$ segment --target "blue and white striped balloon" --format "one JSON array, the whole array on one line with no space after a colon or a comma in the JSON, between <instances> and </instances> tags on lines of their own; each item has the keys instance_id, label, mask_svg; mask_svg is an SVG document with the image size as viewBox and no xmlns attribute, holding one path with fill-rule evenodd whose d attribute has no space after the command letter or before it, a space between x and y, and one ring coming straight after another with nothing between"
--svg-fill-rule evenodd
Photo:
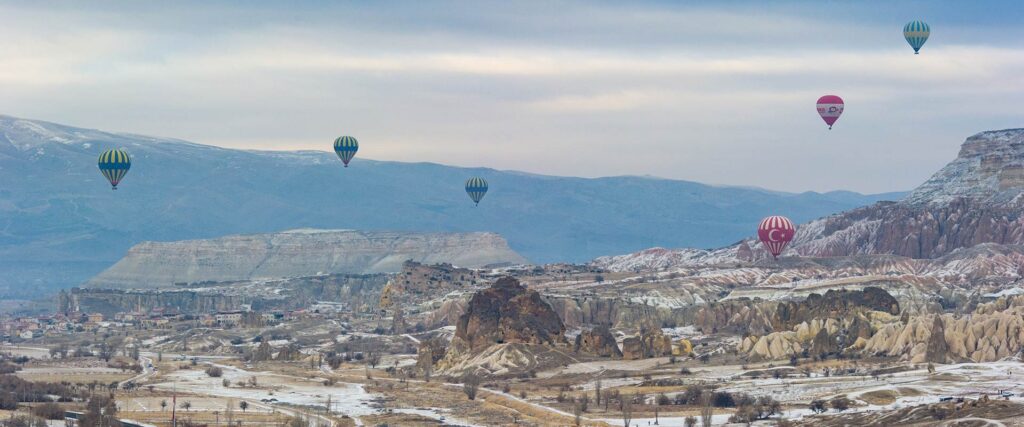
<instances>
[{"instance_id":1,"label":"blue and white striped balloon","mask_svg":"<svg viewBox=\"0 0 1024 427\"><path fill-rule=\"evenodd\" d=\"M467 180L465 184L465 189L470 198L477 204L478 204L488 190L488 182L482 178L474 177Z\"/></svg>"},{"instance_id":2,"label":"blue and white striped balloon","mask_svg":"<svg viewBox=\"0 0 1024 427\"><path fill-rule=\"evenodd\" d=\"M919 54L919 50L927 40L930 34L930 28L928 24L920 20L915 20L906 24L904 28L904 37L914 50L915 54Z\"/></svg>"}]
</instances>

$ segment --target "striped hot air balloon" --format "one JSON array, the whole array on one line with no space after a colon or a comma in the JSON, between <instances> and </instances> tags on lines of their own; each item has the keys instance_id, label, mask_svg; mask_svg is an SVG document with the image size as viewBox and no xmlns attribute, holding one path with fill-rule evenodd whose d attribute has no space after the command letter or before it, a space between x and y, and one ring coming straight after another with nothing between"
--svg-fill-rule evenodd
<instances>
[{"instance_id":1,"label":"striped hot air balloon","mask_svg":"<svg viewBox=\"0 0 1024 427\"><path fill-rule=\"evenodd\" d=\"M130 157L126 151L119 149L112 149L103 152L99 157L98 162L98 166L102 174L110 183L113 190L117 190L117 186L127 173L131 166L131 161Z\"/></svg>"},{"instance_id":2,"label":"striped hot air balloon","mask_svg":"<svg viewBox=\"0 0 1024 427\"><path fill-rule=\"evenodd\" d=\"M906 40L914 50L914 54L919 54L919 51L927 40L930 34L930 28L928 24L920 20L915 20L906 24L903 31Z\"/></svg>"},{"instance_id":3,"label":"striped hot air balloon","mask_svg":"<svg viewBox=\"0 0 1024 427\"><path fill-rule=\"evenodd\" d=\"M775 257L782 253L786 246L793 238L795 234L795 228L792 222L788 218L781 216L770 216L762 220L758 228L758 237L771 254Z\"/></svg>"},{"instance_id":4,"label":"striped hot air balloon","mask_svg":"<svg viewBox=\"0 0 1024 427\"><path fill-rule=\"evenodd\" d=\"M348 136L342 136L335 139L334 144L334 149L339 158L343 161L345 167L347 167L352 158L353 158L358 150L358 142L354 137Z\"/></svg>"},{"instance_id":5,"label":"striped hot air balloon","mask_svg":"<svg viewBox=\"0 0 1024 427\"><path fill-rule=\"evenodd\" d=\"M488 190L488 185L487 181L479 177L474 177L467 180L465 184L465 190L469 196L477 205L484 196Z\"/></svg>"},{"instance_id":6,"label":"striped hot air balloon","mask_svg":"<svg viewBox=\"0 0 1024 427\"><path fill-rule=\"evenodd\" d=\"M826 95L819 98L817 101L816 107L818 112L821 117L829 127L830 130L833 125L844 111L844 101L839 96L833 95Z\"/></svg>"}]
</instances>

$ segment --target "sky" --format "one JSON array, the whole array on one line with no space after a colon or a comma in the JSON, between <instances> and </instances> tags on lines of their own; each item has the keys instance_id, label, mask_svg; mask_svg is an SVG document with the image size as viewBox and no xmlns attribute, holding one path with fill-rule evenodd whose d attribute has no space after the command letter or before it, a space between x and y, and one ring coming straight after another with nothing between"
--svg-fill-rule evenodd
<instances>
[{"instance_id":1,"label":"sky","mask_svg":"<svg viewBox=\"0 0 1024 427\"><path fill-rule=\"evenodd\" d=\"M1012 1L976 2L673 2L488 2L258 2L0 2L0 113L104 130L178 138L223 147L266 150L330 150L334 137L351 134L361 141L358 157L411 162L423 161L570 176L641 175L798 192L843 189L869 193L910 190L955 157L963 139L980 131L1024 126L1024 3ZM831 132L817 115L814 101L823 94L837 94L847 102L845 111ZM914 55L901 34L904 23L923 18L933 30L920 55Z\"/></svg>"}]
</instances>

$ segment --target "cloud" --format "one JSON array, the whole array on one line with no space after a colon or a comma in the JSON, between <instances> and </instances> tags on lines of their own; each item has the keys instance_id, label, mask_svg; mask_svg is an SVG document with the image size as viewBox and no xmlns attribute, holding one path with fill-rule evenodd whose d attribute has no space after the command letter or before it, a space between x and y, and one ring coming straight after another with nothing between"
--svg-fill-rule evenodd
<instances>
[{"instance_id":1,"label":"cloud","mask_svg":"<svg viewBox=\"0 0 1024 427\"><path fill-rule=\"evenodd\" d=\"M177 137L220 146L268 149L320 149L339 132L360 135L362 156L381 159L428 161L580 176L647 175L802 191L838 189L885 191L911 188L953 156L964 137L986 128L1019 126L1024 47L981 42L994 29L944 24L920 55L912 55L889 20L879 20L856 5L770 6L755 4L690 7L653 3L622 5L591 3L528 4L518 2L395 6L309 4L286 9L255 7L236 10L199 3L176 7L135 4L91 8L79 5L50 8L0 6L0 112L110 130ZM831 133L814 114L813 100L827 92L844 96L849 108ZM786 173L760 171L765 162L787 165ZM830 9L829 20L817 12Z\"/></svg>"}]
</instances>

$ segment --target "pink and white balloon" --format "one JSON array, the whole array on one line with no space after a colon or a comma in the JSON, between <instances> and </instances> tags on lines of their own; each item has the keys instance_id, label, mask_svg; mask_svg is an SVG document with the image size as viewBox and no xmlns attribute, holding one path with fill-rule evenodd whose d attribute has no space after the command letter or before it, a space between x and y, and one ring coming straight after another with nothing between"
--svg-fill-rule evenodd
<instances>
[{"instance_id":1,"label":"pink and white balloon","mask_svg":"<svg viewBox=\"0 0 1024 427\"><path fill-rule=\"evenodd\" d=\"M819 98L816 105L818 113L831 130L833 124L836 122L844 110L844 101L839 96L833 95L826 95Z\"/></svg>"}]
</instances>

